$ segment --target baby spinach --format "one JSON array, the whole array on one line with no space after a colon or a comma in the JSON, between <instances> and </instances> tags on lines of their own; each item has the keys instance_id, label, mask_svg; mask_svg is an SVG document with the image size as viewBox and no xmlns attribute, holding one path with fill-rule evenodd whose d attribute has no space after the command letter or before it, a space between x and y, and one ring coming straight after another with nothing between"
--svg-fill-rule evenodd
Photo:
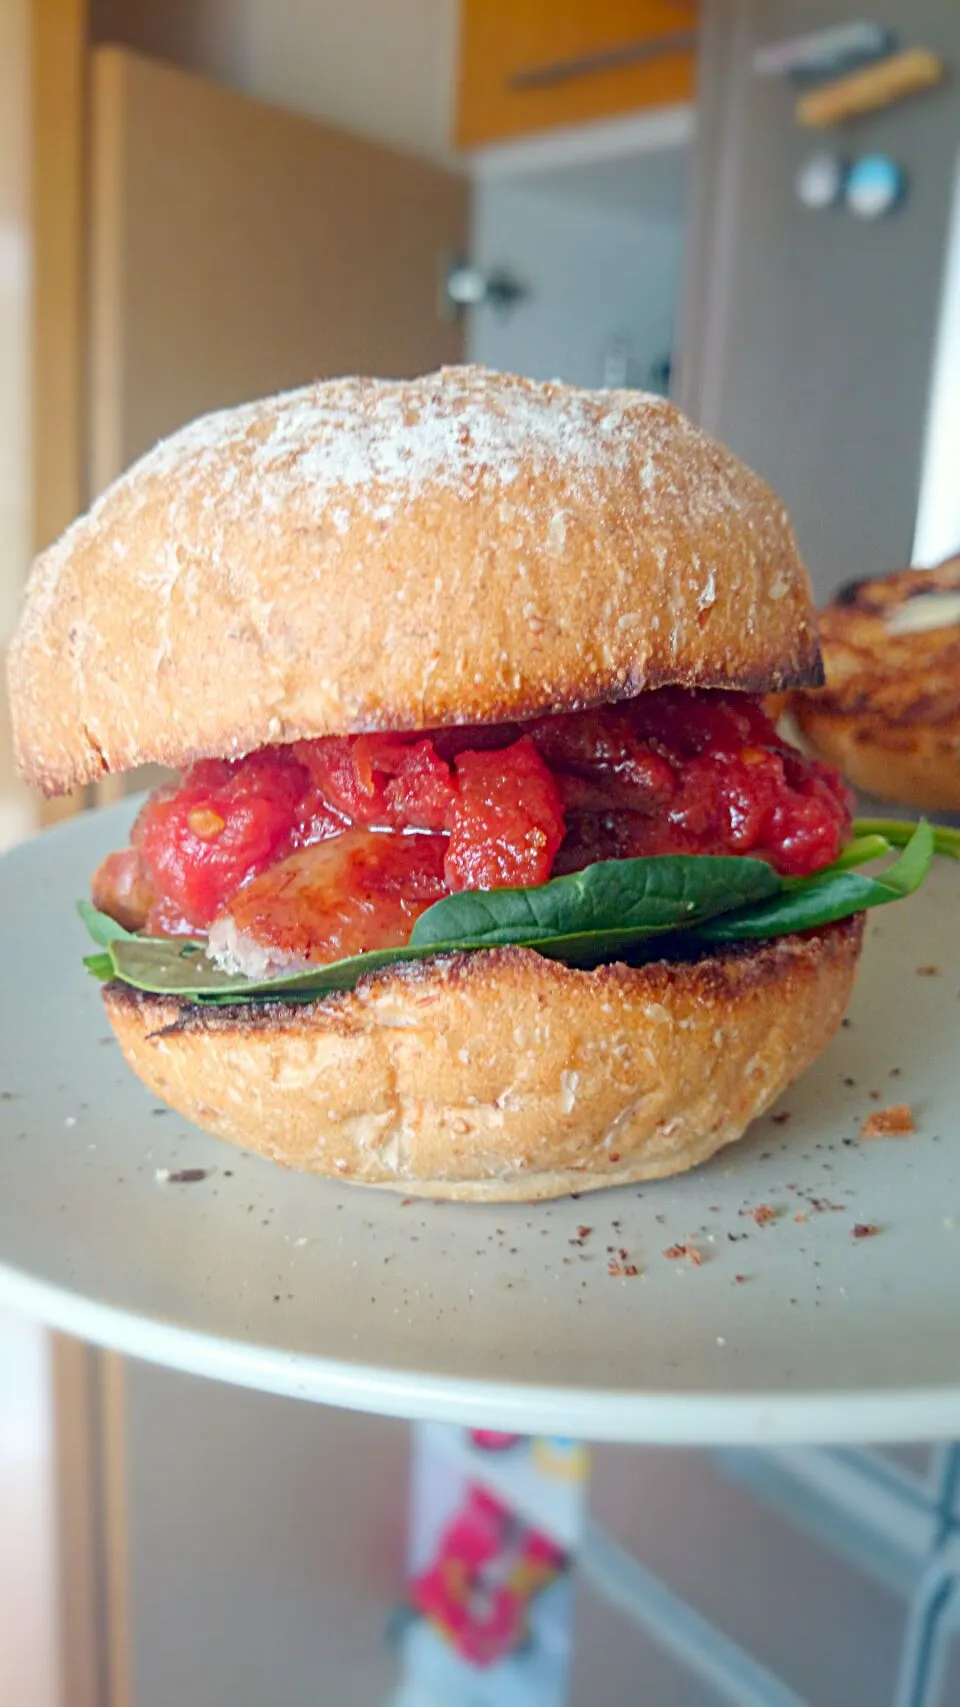
<instances>
[{"instance_id":1,"label":"baby spinach","mask_svg":"<svg viewBox=\"0 0 960 1707\"><path fill-rule=\"evenodd\" d=\"M359 979L387 966L439 955L510 945L527 947L574 966L589 966L614 958L641 959L657 952L664 938L691 946L756 939L818 927L912 893L924 879L935 850L936 834L926 822L911 828L907 839L895 825L896 838L905 844L899 857L875 878L854 868L893 850L885 831L871 821L856 824L856 836L834 865L810 878L782 880L764 861L735 856L669 856L605 861L533 888L458 892L434 904L416 922L408 944L258 981L223 971L207 958L203 940L136 937L85 902L77 907L101 953L87 957L86 966L100 979L115 977L147 993L174 996L200 1003L228 1004L252 1000L306 1001L355 986Z\"/></svg>"},{"instance_id":2,"label":"baby spinach","mask_svg":"<svg viewBox=\"0 0 960 1707\"><path fill-rule=\"evenodd\" d=\"M436 944L469 941L472 946L495 946L520 943L539 946L545 942L609 936L627 940L636 935L690 928L700 920L764 899L779 892L782 881L766 862L746 857L678 855L603 861L535 887L459 891L435 903L414 923L410 945L426 949Z\"/></svg>"},{"instance_id":3,"label":"baby spinach","mask_svg":"<svg viewBox=\"0 0 960 1707\"><path fill-rule=\"evenodd\" d=\"M877 906L903 899L918 889L927 874L934 852L933 831L928 823L919 823L898 859L877 878L837 865L789 887L767 901L706 922L696 933L705 942L727 942L754 939L823 926Z\"/></svg>"},{"instance_id":4,"label":"baby spinach","mask_svg":"<svg viewBox=\"0 0 960 1707\"><path fill-rule=\"evenodd\" d=\"M135 941L117 940L110 947L113 975L147 993L178 996L197 1001L232 1002L265 996L278 999L301 998L353 987L359 978L393 963L409 959L421 959L440 950L403 947L370 952L296 973L279 974L260 981L221 970L203 951L203 943L179 943L174 939L144 938Z\"/></svg>"},{"instance_id":5,"label":"baby spinach","mask_svg":"<svg viewBox=\"0 0 960 1707\"><path fill-rule=\"evenodd\" d=\"M862 818L854 821L853 828L856 837L880 836L891 846L905 847L910 841L916 828L916 822L873 818ZM937 856L948 857L960 861L960 829L939 825L932 825L934 852Z\"/></svg>"},{"instance_id":6,"label":"baby spinach","mask_svg":"<svg viewBox=\"0 0 960 1707\"><path fill-rule=\"evenodd\" d=\"M369 953L302 971L256 981L222 971L204 954L202 941L132 936L85 902L77 905L93 939L106 947L112 971L104 974L102 957L91 957L95 975L116 976L145 992L215 1000L296 996L353 987L358 978L386 965L433 955L507 945L536 946L539 952L575 964L590 964L629 951L641 937L681 930L705 918L779 892L781 880L765 862L747 858L678 856L603 862L535 888L459 892L435 904L417 920L408 945Z\"/></svg>"},{"instance_id":7,"label":"baby spinach","mask_svg":"<svg viewBox=\"0 0 960 1707\"><path fill-rule=\"evenodd\" d=\"M81 900L76 903L78 913L94 942L106 950L114 940L123 939L136 940L133 935L111 916L99 911L90 903L85 900Z\"/></svg>"}]
</instances>

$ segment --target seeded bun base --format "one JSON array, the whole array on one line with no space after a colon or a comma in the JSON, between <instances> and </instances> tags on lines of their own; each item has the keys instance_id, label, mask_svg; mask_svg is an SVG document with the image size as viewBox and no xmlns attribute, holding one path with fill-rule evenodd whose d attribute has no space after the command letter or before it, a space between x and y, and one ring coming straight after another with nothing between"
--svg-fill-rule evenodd
<instances>
[{"instance_id":1,"label":"seeded bun base","mask_svg":"<svg viewBox=\"0 0 960 1707\"><path fill-rule=\"evenodd\" d=\"M670 683L761 692L822 680L809 586L786 511L765 483L663 399L628 391L588 392L463 367L405 382L333 380L196 421L135 464L35 565L9 663L15 745L22 774L49 794L151 762L180 768L199 756L236 756L268 744L357 731L505 721L616 700Z\"/></svg>"},{"instance_id":2,"label":"seeded bun base","mask_svg":"<svg viewBox=\"0 0 960 1707\"><path fill-rule=\"evenodd\" d=\"M495 1202L536 1200L680 1173L733 1142L818 1055L838 1028L854 982L864 923L859 917L819 932L717 951L700 959L577 971L518 947L434 960L389 970L313 1005L206 1008L140 994L116 982L105 987L105 1005L124 1056L154 1094L205 1130L290 1167L414 1195Z\"/></svg>"},{"instance_id":3,"label":"seeded bun base","mask_svg":"<svg viewBox=\"0 0 960 1707\"><path fill-rule=\"evenodd\" d=\"M827 685L815 691L791 695L789 707L806 742L820 756L836 766L863 793L920 810L960 813L960 623L911 633L890 632L891 615L932 593L960 593L960 556L929 570L908 570L848 587L820 618Z\"/></svg>"},{"instance_id":4,"label":"seeded bun base","mask_svg":"<svg viewBox=\"0 0 960 1707\"><path fill-rule=\"evenodd\" d=\"M860 793L920 811L960 814L960 719L953 728L895 723L869 715L836 713L816 707L804 708L801 714L792 706L798 726L809 746L818 756L833 764Z\"/></svg>"}]
</instances>

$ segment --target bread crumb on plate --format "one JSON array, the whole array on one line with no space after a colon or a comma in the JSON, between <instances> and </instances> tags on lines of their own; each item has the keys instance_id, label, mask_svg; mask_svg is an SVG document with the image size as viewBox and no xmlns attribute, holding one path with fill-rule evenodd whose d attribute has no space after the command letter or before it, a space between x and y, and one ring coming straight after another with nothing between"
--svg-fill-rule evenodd
<instances>
[{"instance_id":1,"label":"bread crumb on plate","mask_svg":"<svg viewBox=\"0 0 960 1707\"><path fill-rule=\"evenodd\" d=\"M862 1123L860 1134L861 1139L868 1140L886 1137L906 1136L914 1133L916 1129L911 1108L907 1103L899 1103L884 1108L873 1110Z\"/></svg>"}]
</instances>

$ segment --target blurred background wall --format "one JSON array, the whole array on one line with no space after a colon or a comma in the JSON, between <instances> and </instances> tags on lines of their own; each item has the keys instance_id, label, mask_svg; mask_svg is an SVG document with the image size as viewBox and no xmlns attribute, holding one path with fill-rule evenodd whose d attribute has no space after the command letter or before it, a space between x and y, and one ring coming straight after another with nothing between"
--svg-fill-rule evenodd
<instances>
[{"instance_id":1,"label":"blurred background wall","mask_svg":"<svg viewBox=\"0 0 960 1707\"><path fill-rule=\"evenodd\" d=\"M684 140L644 150L636 148L593 161L535 167L495 156L472 182L471 258L481 272L492 272L508 258L511 271L529 294L510 313L473 312L468 323L467 348L470 358L495 368L549 379L558 376L581 385L625 384L657 390L668 389L679 297L692 117Z\"/></svg>"},{"instance_id":2,"label":"blurred background wall","mask_svg":"<svg viewBox=\"0 0 960 1707\"><path fill-rule=\"evenodd\" d=\"M0 1309L0 1673L0 1702L35 1707L59 1707L53 1469L53 1422L48 1339L27 1322ZM0 11L0 660L17 619L20 588L33 546L29 448L30 432L30 110L29 95L30 11L27 0L6 0ZM26 833L33 820L32 803L13 776L5 693L0 700L0 848Z\"/></svg>"},{"instance_id":3,"label":"blurred background wall","mask_svg":"<svg viewBox=\"0 0 960 1707\"><path fill-rule=\"evenodd\" d=\"M960 108L954 83L818 133L793 122L794 90L781 79L756 75L752 61L759 45L861 17L863 9L831 0L707 0L704 6L696 173L682 358L682 399L695 416L766 476L790 508L819 591L911 561L927 445L925 432L938 352L938 327L960 154ZM905 175L902 203L885 218L855 218L842 204L815 212L801 203L793 187L803 163L819 153L851 163L871 154L886 157ZM905 45L920 43L939 52L950 67L960 62L960 11L937 0L879 0L868 9L871 22L891 28ZM960 515L956 534L943 545L941 557L960 545Z\"/></svg>"},{"instance_id":4,"label":"blurred background wall","mask_svg":"<svg viewBox=\"0 0 960 1707\"><path fill-rule=\"evenodd\" d=\"M30 117L29 94L30 10L27 0L7 0L0 12L0 657L18 618L20 589L32 551L32 522L30 448L31 384L30 357L31 292L30 261ZM17 838L33 821L33 804L14 779L9 741L6 694L0 703L0 848Z\"/></svg>"}]
</instances>

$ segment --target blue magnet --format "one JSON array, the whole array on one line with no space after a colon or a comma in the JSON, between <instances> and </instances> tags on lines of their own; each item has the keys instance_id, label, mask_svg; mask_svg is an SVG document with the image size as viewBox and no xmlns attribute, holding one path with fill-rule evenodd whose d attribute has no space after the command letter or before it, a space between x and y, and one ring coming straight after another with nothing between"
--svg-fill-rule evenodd
<instances>
[{"instance_id":1,"label":"blue magnet","mask_svg":"<svg viewBox=\"0 0 960 1707\"><path fill-rule=\"evenodd\" d=\"M902 200L906 190L906 176L902 168L892 159L882 154L864 155L852 165L847 175L845 190L846 203L854 214L864 219L876 219L890 213Z\"/></svg>"}]
</instances>

